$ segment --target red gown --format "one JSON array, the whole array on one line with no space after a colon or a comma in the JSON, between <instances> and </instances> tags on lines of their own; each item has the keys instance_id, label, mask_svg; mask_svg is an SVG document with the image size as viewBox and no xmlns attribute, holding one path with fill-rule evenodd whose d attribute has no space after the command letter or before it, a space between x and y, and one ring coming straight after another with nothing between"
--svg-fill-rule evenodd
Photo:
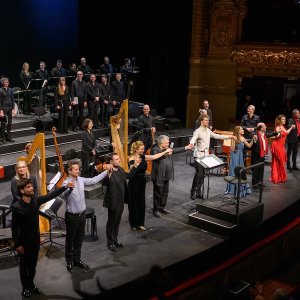
<instances>
[{"instance_id":1,"label":"red gown","mask_svg":"<svg viewBox=\"0 0 300 300\"><path fill-rule=\"evenodd\" d=\"M281 133L280 137L275 139L271 145L272 160L271 163L271 175L270 180L274 183L283 183L287 181L287 175L285 167L287 160L287 156L285 148L285 141L287 136L287 132L285 131L281 131Z\"/></svg>"}]
</instances>

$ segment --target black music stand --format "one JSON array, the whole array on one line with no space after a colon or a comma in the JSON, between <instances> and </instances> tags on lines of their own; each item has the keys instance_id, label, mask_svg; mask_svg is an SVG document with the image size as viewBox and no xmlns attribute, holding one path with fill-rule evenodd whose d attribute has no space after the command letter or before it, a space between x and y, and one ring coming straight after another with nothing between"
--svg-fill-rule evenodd
<instances>
[{"instance_id":1,"label":"black music stand","mask_svg":"<svg viewBox=\"0 0 300 300\"><path fill-rule=\"evenodd\" d=\"M195 159L197 162L201 164L201 165L204 169L204 180L206 176L207 178L207 185L206 198L204 199L208 199L209 195L210 183L210 171L216 168L218 168L225 165L226 163L214 154L210 154L200 158ZM204 197L204 181L203 179L202 191L203 199Z\"/></svg>"},{"instance_id":2,"label":"black music stand","mask_svg":"<svg viewBox=\"0 0 300 300\"><path fill-rule=\"evenodd\" d=\"M49 221L49 228L50 226L49 233L49 239L45 241L44 241L39 245L42 245L46 243L49 243L48 250L47 248L46 256L48 256L50 255L50 251L53 244L60 246L64 246L64 245L57 242L53 241L52 236L53 233L52 228L52 220L56 220L61 228L62 228L61 224L59 220L60 219L64 219L58 216L58 211L59 209L62 205L64 201L62 198L58 197L56 197L55 200L49 208L44 211L39 210L39 214L44 217ZM62 235L64 235L63 232Z\"/></svg>"},{"instance_id":3,"label":"black music stand","mask_svg":"<svg viewBox=\"0 0 300 300\"><path fill-rule=\"evenodd\" d=\"M40 78L35 78L30 80L26 88L26 90L31 90L31 98L34 99L34 106L40 106L40 91L44 82L44 80Z\"/></svg>"}]
</instances>

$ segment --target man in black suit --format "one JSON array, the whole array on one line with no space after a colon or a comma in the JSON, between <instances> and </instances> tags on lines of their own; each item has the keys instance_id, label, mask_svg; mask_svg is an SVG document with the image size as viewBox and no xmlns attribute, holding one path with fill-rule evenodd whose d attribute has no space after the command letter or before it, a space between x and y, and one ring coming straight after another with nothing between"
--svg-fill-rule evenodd
<instances>
[{"instance_id":1,"label":"man in black suit","mask_svg":"<svg viewBox=\"0 0 300 300\"><path fill-rule=\"evenodd\" d=\"M72 121L72 127L73 131L77 132L77 125L79 129L82 129L82 125L84 118L84 108L87 107L87 85L85 81L83 81L83 72L81 71L77 71L77 78L72 82L71 91L71 102L73 114ZM78 111L79 113L79 118L78 115Z\"/></svg>"},{"instance_id":2,"label":"man in black suit","mask_svg":"<svg viewBox=\"0 0 300 300\"><path fill-rule=\"evenodd\" d=\"M300 133L300 114L298 109L293 109L292 113L292 117L288 121L288 128L289 128L293 125L295 125L295 130L291 130L287 137L286 141L287 145L287 169L290 171L295 170L299 170L296 163L297 156L298 150L298 145ZM293 167L291 167L290 163L290 159L292 155L292 159Z\"/></svg>"},{"instance_id":3,"label":"man in black suit","mask_svg":"<svg viewBox=\"0 0 300 300\"><path fill-rule=\"evenodd\" d=\"M40 68L35 72L36 76L37 79L41 79L43 80L41 84L38 86L40 86L39 95L39 106L43 106L47 99L47 88L46 84L48 80L50 77L50 72L46 69L46 65L44 61L40 61Z\"/></svg>"},{"instance_id":4,"label":"man in black suit","mask_svg":"<svg viewBox=\"0 0 300 300\"><path fill-rule=\"evenodd\" d=\"M136 172L136 169L140 162L140 159L136 160L132 168L129 173L126 173L120 165L121 161L118 154L114 153L110 159L110 164L112 164L112 167L108 174L107 183L107 188L104 199L103 204L108 210L108 218L106 226L107 246L111 251L116 252L117 248L123 248L125 244L118 242L118 233L122 215L124 208L124 202L128 204L128 200L129 194L128 187L126 179L130 179Z\"/></svg>"},{"instance_id":5,"label":"man in black suit","mask_svg":"<svg viewBox=\"0 0 300 300\"><path fill-rule=\"evenodd\" d=\"M6 141L13 142L14 142L11 135L12 121L12 117L15 113L14 109L15 105L14 97L12 88L9 87L9 79L7 78L2 78L1 82L3 86L0 89L0 119L1 123L0 140L0 145L6 143Z\"/></svg>"},{"instance_id":6,"label":"man in black suit","mask_svg":"<svg viewBox=\"0 0 300 300\"><path fill-rule=\"evenodd\" d=\"M143 107L143 114L139 116L138 121L139 128L142 130L141 136L139 138L143 143L145 147L145 153L152 145L153 139L154 133L155 135L156 130L154 122L153 117L150 113L150 109L149 105L145 104Z\"/></svg>"},{"instance_id":7,"label":"man in black suit","mask_svg":"<svg viewBox=\"0 0 300 300\"><path fill-rule=\"evenodd\" d=\"M267 138L272 137L279 135L279 133L275 132L266 132L266 125L263 123L258 123L256 129L257 138L254 142L251 149L252 150L251 155L252 164L258 164L256 163L264 162L265 158L265 155L269 154L268 153L268 142ZM253 167L252 186L255 188L259 188L259 184L263 184L264 169L264 165L262 165L254 168Z\"/></svg>"}]
</instances>

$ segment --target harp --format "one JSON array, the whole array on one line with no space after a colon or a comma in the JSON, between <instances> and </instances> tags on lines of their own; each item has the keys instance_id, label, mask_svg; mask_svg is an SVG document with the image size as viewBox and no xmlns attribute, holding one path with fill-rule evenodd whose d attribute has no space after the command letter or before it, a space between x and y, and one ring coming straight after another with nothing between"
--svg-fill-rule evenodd
<instances>
[{"instance_id":1,"label":"harp","mask_svg":"<svg viewBox=\"0 0 300 300\"><path fill-rule=\"evenodd\" d=\"M123 101L119 111L117 115L113 116L110 117L111 135L112 143L114 147L114 152L118 154L120 158L121 162L121 166L127 173L128 171L128 99L127 99Z\"/></svg>"},{"instance_id":2,"label":"harp","mask_svg":"<svg viewBox=\"0 0 300 300\"><path fill-rule=\"evenodd\" d=\"M45 138L44 133L38 133L37 135L36 133L34 140L33 140L31 149L28 155L29 156L26 156L18 157L17 161L25 161L29 166L32 161L37 151L39 150L40 154L40 167L41 171L40 186L40 195L45 195L47 194L46 183L46 163L45 142ZM41 233L48 232L50 228L48 220L40 216L40 231ZM39 179L38 177L37 180Z\"/></svg>"}]
</instances>

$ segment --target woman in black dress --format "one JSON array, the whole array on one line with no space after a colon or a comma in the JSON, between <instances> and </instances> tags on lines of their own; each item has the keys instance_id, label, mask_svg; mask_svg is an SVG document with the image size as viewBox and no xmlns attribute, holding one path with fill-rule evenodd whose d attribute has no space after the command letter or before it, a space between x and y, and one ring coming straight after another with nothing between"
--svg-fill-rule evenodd
<instances>
[{"instance_id":1,"label":"woman in black dress","mask_svg":"<svg viewBox=\"0 0 300 300\"><path fill-rule=\"evenodd\" d=\"M154 160L168 154L172 154L172 150L170 148L163 152L153 155L144 155L144 144L140 141L135 141L131 146L131 156L129 159L129 165L131 169L136 159L140 158L141 161L137 168L135 175L130 179L128 183L130 194L128 206L129 214L129 223L133 231L140 230L147 230L144 226L145 218L145 197L146 179L145 175L147 167L146 161L150 160Z\"/></svg>"},{"instance_id":2,"label":"woman in black dress","mask_svg":"<svg viewBox=\"0 0 300 300\"><path fill-rule=\"evenodd\" d=\"M82 147L81 151L82 169L81 176L84 177L93 177L93 175L89 168L91 163L94 162L96 151L95 149L97 144L92 129L94 124L93 124L92 120L87 118L88 119L85 119L82 126L83 130L82 135Z\"/></svg>"},{"instance_id":3,"label":"woman in black dress","mask_svg":"<svg viewBox=\"0 0 300 300\"><path fill-rule=\"evenodd\" d=\"M24 114L31 114L31 107L32 95L30 90L33 88L29 86L30 81L34 78L34 73L30 72L29 69L29 64L28 62L24 62L22 67L22 71L20 73L20 78L23 85L23 89L25 90L24 94L23 111Z\"/></svg>"},{"instance_id":4,"label":"woman in black dress","mask_svg":"<svg viewBox=\"0 0 300 300\"><path fill-rule=\"evenodd\" d=\"M70 106L70 94L69 89L66 85L65 77L60 77L58 86L55 91L55 104L57 111L58 109L59 117L59 133L68 133L68 113Z\"/></svg>"}]
</instances>

